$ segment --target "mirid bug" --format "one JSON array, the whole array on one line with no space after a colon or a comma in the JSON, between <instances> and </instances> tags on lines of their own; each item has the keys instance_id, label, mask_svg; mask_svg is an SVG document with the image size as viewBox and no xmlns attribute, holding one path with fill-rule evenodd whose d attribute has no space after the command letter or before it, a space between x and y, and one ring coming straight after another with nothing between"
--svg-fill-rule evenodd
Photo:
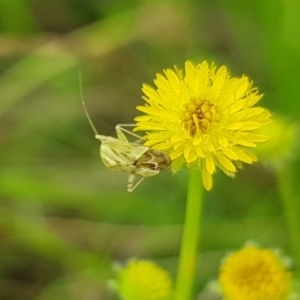
<instances>
[{"instance_id":1,"label":"mirid bug","mask_svg":"<svg viewBox=\"0 0 300 300\"><path fill-rule=\"evenodd\" d=\"M122 171L128 173L127 190L131 192L147 177L155 176L165 169L171 164L171 160L168 154L163 151L153 149L139 143L143 142L143 138L127 129L124 127L134 127L134 124L120 124L116 126L117 138L101 135L98 133L85 105L81 90L81 96L83 108L89 123L92 129L95 134L95 138L101 141L100 150L100 155L104 164L108 169ZM137 141L133 143L129 142L126 137L125 133L137 138ZM136 183L135 181L136 176L141 177Z\"/></svg>"}]
</instances>

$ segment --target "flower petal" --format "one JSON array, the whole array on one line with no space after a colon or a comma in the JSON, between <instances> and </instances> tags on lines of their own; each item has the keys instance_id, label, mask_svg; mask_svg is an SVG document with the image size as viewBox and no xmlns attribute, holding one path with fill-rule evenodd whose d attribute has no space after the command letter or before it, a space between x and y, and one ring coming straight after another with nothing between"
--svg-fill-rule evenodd
<instances>
[{"instance_id":1,"label":"flower petal","mask_svg":"<svg viewBox=\"0 0 300 300\"><path fill-rule=\"evenodd\" d=\"M194 150L195 149L191 148L191 151L190 151L188 156L186 157L187 163L191 163L195 161L198 157L198 156Z\"/></svg>"},{"instance_id":2,"label":"flower petal","mask_svg":"<svg viewBox=\"0 0 300 300\"><path fill-rule=\"evenodd\" d=\"M238 159L238 157L235 151L232 150L228 148L221 148L221 151L228 157L232 160L234 160Z\"/></svg>"},{"instance_id":3,"label":"flower petal","mask_svg":"<svg viewBox=\"0 0 300 300\"><path fill-rule=\"evenodd\" d=\"M211 190L212 186L212 178L211 174L209 174L204 165L203 163L202 172L202 182L204 187L207 191Z\"/></svg>"},{"instance_id":4,"label":"flower petal","mask_svg":"<svg viewBox=\"0 0 300 300\"><path fill-rule=\"evenodd\" d=\"M210 154L208 153L206 153L205 158L205 164L206 170L207 170L209 174L213 174L215 171L215 164Z\"/></svg>"},{"instance_id":5,"label":"flower petal","mask_svg":"<svg viewBox=\"0 0 300 300\"><path fill-rule=\"evenodd\" d=\"M183 155L183 149L181 148L179 149L178 149L170 153L170 156L171 160L174 160L180 156Z\"/></svg>"},{"instance_id":6,"label":"flower petal","mask_svg":"<svg viewBox=\"0 0 300 300\"><path fill-rule=\"evenodd\" d=\"M232 162L227 158L225 156L221 155L216 155L216 157L220 164L226 169L230 172L236 172L236 169Z\"/></svg>"}]
</instances>

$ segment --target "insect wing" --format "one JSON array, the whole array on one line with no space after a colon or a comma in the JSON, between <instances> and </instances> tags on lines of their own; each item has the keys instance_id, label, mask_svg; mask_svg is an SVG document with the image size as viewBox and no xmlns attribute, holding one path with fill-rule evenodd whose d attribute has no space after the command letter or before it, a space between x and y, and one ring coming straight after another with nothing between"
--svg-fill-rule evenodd
<instances>
[{"instance_id":1,"label":"insect wing","mask_svg":"<svg viewBox=\"0 0 300 300\"><path fill-rule=\"evenodd\" d=\"M137 167L136 174L137 174L144 177L150 177L155 175L159 173L163 170L167 168L171 164L171 160L168 154L162 151L149 148L148 148L146 152L142 154L136 162L136 169Z\"/></svg>"},{"instance_id":2,"label":"insect wing","mask_svg":"<svg viewBox=\"0 0 300 300\"><path fill-rule=\"evenodd\" d=\"M148 147L136 144L132 144L127 142L123 142L117 139L112 140L108 140L101 143L100 150L100 154L104 164L108 168L113 170L117 170L124 171L130 173L135 173L136 166L135 165L136 160L144 154L148 149Z\"/></svg>"}]
</instances>

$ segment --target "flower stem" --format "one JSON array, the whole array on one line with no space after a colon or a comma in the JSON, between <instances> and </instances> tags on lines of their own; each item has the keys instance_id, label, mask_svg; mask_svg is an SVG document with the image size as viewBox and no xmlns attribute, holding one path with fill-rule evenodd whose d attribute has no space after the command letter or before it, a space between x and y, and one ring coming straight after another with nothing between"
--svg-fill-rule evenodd
<instances>
[{"instance_id":1,"label":"flower stem","mask_svg":"<svg viewBox=\"0 0 300 300\"><path fill-rule=\"evenodd\" d=\"M200 235L200 229L201 217L203 188L201 180L201 173L197 170L191 169L190 173L187 196L186 212L184 224L182 241L181 245L177 279L175 289L174 300L189 300L192 294L197 261L198 247L198 243Z\"/></svg>"},{"instance_id":2,"label":"flower stem","mask_svg":"<svg viewBox=\"0 0 300 300\"><path fill-rule=\"evenodd\" d=\"M298 197L294 193L292 185L292 170L287 166L280 168L276 168L276 174L278 186L281 197L281 201L283 206L288 233L290 246L294 260L298 269L300 266L300 238L299 240L300 224L299 214L300 208L298 202Z\"/></svg>"}]
</instances>

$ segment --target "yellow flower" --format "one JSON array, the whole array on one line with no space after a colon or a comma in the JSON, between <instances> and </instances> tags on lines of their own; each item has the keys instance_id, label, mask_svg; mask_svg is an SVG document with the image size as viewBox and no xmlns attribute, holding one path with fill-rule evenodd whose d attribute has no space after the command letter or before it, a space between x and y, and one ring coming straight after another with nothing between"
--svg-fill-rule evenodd
<instances>
[{"instance_id":1,"label":"yellow flower","mask_svg":"<svg viewBox=\"0 0 300 300\"><path fill-rule=\"evenodd\" d=\"M177 171L183 165L201 170L203 186L209 191L212 187L212 176L218 167L229 176L234 176L242 162L250 164L257 159L255 155L247 149L256 147L256 144L268 140L263 136L254 132L263 125L270 122L270 113L262 107L253 107L262 97L246 76L239 78L231 78L225 66L217 68L212 64L210 67L206 61L194 66L190 61L186 61L184 71L177 68L164 70L164 75L157 74L155 81L156 89L144 84L142 89L146 106L137 106L137 109L145 114L136 118L137 125L135 129L147 132L145 145L168 152L172 161L172 170Z\"/></svg>"},{"instance_id":2,"label":"yellow flower","mask_svg":"<svg viewBox=\"0 0 300 300\"><path fill-rule=\"evenodd\" d=\"M273 118L273 122L264 127L259 129L259 133L267 135L269 138L268 143L261 145L261 147L257 148L256 153L260 160L276 167L280 167L284 166L287 162L291 161L297 156L299 147L298 138L299 131L298 124L289 122L289 121L281 117L277 116Z\"/></svg>"},{"instance_id":3,"label":"yellow flower","mask_svg":"<svg viewBox=\"0 0 300 300\"><path fill-rule=\"evenodd\" d=\"M135 261L137 260L131 260L128 264L120 273L119 278L117 285L117 289L124 300L167 300L171 299L172 287L172 282L170 277L168 273L160 267L151 261L143 260Z\"/></svg>"},{"instance_id":4,"label":"yellow flower","mask_svg":"<svg viewBox=\"0 0 300 300\"><path fill-rule=\"evenodd\" d=\"M242 249L232 254L226 258L220 269L219 280L224 298L227 300L284 300L288 298L292 291L292 278L291 274L275 252L270 249L261 249L254 246L246 246Z\"/></svg>"}]
</instances>

